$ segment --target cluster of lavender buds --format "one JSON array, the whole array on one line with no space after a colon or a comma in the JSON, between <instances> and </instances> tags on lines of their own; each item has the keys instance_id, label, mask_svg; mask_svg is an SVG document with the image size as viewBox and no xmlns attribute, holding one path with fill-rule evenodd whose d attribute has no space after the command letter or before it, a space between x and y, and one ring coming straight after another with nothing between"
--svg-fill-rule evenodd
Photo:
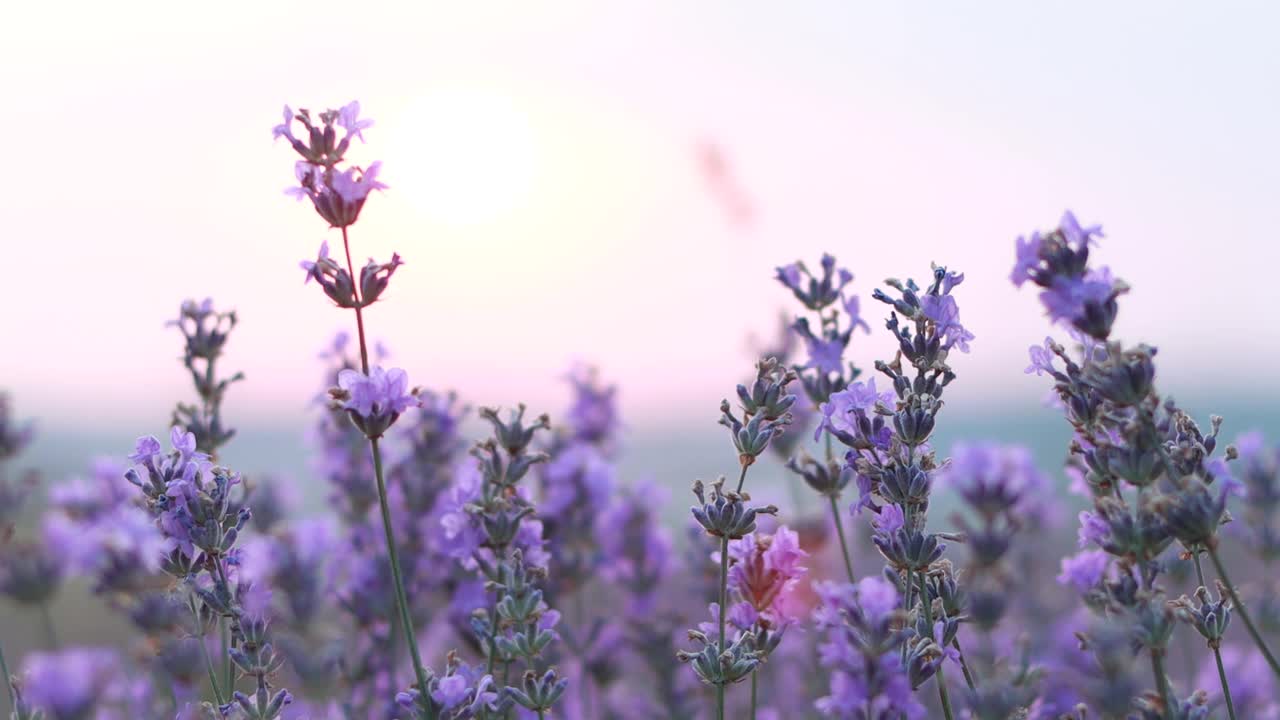
<instances>
[{"instance_id":1,"label":"cluster of lavender buds","mask_svg":"<svg viewBox=\"0 0 1280 720\"><path fill-rule=\"evenodd\" d=\"M243 379L243 374L238 372L226 378L219 378L216 366L230 333L237 321L236 312L216 312L211 298L198 303L193 300L183 301L177 318L170 323L181 331L185 339L183 363L190 375L199 398L199 405L179 403L174 411L171 425L182 427L195 436L198 450L216 459L218 449L232 438L234 430L225 427L221 414L223 397L228 386L232 383Z\"/></svg>"},{"instance_id":2,"label":"cluster of lavender buds","mask_svg":"<svg viewBox=\"0 0 1280 720\"><path fill-rule=\"evenodd\" d=\"M854 333L858 328L869 333L869 326L861 317L859 296L845 291L854 276L848 269L837 267L836 258L825 253L820 261L821 274L815 275L800 261L776 268L775 277L813 317L796 316L776 354L765 356L783 358L789 356L795 337L804 342L807 362L794 364L794 370L805 391L803 399L795 404L801 427L806 426L813 409L828 403L832 396L843 391L861 375L861 370L844 359ZM788 467L816 491L828 498L839 535L846 568L851 581L853 576L848 547L838 509L840 495L852 478L835 456L828 438L824 459L814 459L795 441L801 436L796 432L789 441L777 443L788 459ZM760 394L762 377L758 377L749 392L753 395ZM746 387L739 387L739 395L747 395Z\"/></svg>"},{"instance_id":3,"label":"cluster of lavender buds","mask_svg":"<svg viewBox=\"0 0 1280 720\"><path fill-rule=\"evenodd\" d=\"M965 572L963 590L957 589L954 577L941 579L939 589L945 609L979 630L978 642L964 658L958 655L968 688L961 704L973 720L1004 720L1037 704L1039 685L1045 670L1033 665L1024 643L1018 642L1013 657L1006 657L1005 639L995 634L1016 600L1008 590L1027 569L1018 557L1019 532L1027 526L1050 527L1051 519L1042 503L1051 490L1048 479L1037 469L1027 448L986 443L956 446L949 463L939 474L937 486L957 492L966 514L956 516L955 523L966 541L969 561ZM1053 707L1050 702L1040 698L1036 709L1045 717L1055 717L1070 709Z\"/></svg>"},{"instance_id":4,"label":"cluster of lavender buds","mask_svg":"<svg viewBox=\"0 0 1280 720\"><path fill-rule=\"evenodd\" d=\"M1013 282L1020 285L1028 278L1044 289L1039 296L1051 320L1064 324L1075 342L1071 350L1048 337L1042 346L1032 346L1029 372L1050 377L1062 409L1075 434L1070 456L1092 498L1094 509L1080 513L1080 553L1063 561L1060 581L1075 588L1088 606L1150 657L1152 691L1131 703L1145 717L1173 720L1206 716L1204 689L1184 696L1167 670L1166 656L1180 620L1192 626L1208 645L1219 671L1220 701L1230 718L1251 717L1235 705L1221 650L1229 624L1238 616L1266 661L1279 677L1280 667L1229 579L1222 556L1220 526L1231 518L1226 508L1229 497L1241 486L1216 453L1222 418L1211 418L1211 432L1205 434L1189 414L1155 390L1155 348L1145 345L1127 347L1110 337L1118 311L1117 297L1128 288L1106 269L1088 266L1090 248L1101 235L1099 227L1082 228L1069 212L1054 231L1018 240ZM1091 680L1082 696L1117 708L1129 682L1120 670L1123 663L1107 663L1108 640L1091 640L1100 668L1116 670ZM1162 579L1178 558L1192 560L1198 585L1192 597L1170 599ZM1219 576L1214 588L1206 581L1200 559L1207 554ZM1228 447L1226 458L1236 457L1238 450Z\"/></svg>"},{"instance_id":5,"label":"cluster of lavender buds","mask_svg":"<svg viewBox=\"0 0 1280 720\"><path fill-rule=\"evenodd\" d=\"M379 181L380 165L354 166L346 154L373 124L354 103L321 112L288 109L273 133L296 153L294 197L307 200L332 233L300 267L352 324L326 347L311 436L313 470L329 494L324 515L302 516L285 477L242 477L223 403L229 387L243 378L220 367L238 317L207 300L183 302L175 321L196 400L176 405L166 441L142 436L127 458L103 458L34 499L34 474L18 474L14 462L33 436L0 393L0 597L7 620L31 624L33 632L0 638L0 666L9 720L548 720L767 720L811 716L865 720L1280 720L1280 664L1271 650L1280 629L1280 450L1252 433L1226 445L1219 416L1203 427L1156 387L1155 347L1123 344L1114 334L1125 284L1090 260L1103 233L1066 215L1055 230L1017 239L1013 284L1035 284L1047 316L1070 336L1031 347L1028 373L1052 379L1054 402L1073 431L1066 466L1073 493L1088 499L1068 558L1049 544L1073 530L1058 519L1065 504L1026 448L990 442L959 443L946 458L934 433L957 358L973 343L955 295L965 276L934 265L927 282L889 279L871 297L887 306L894 349L866 379L849 358L853 335L866 330L851 273L826 254L813 270L798 262L776 268L776 279L803 307L719 408L738 474L692 485L696 500L677 544L660 483L624 479L618 389L589 366L568 372L566 421L553 428L549 416L466 405L452 392L415 386L366 331L370 310L405 278L399 254L355 268L351 235ZM127 637L114 648L67 645L50 609L95 600ZM774 469L790 484L795 518L752 498L745 485L749 470L758 487ZM821 511L806 516L803 485L818 493ZM465 437L470 418L491 432L478 443ZM24 512L42 499L37 521ZM1230 580L1249 566L1244 586Z\"/></svg>"},{"instance_id":6,"label":"cluster of lavender buds","mask_svg":"<svg viewBox=\"0 0 1280 720\"><path fill-rule=\"evenodd\" d=\"M820 408L822 419L818 430L847 447L843 464L855 474L860 496L851 509L856 513L868 508L873 514L873 542L887 563L884 574L902 600L904 632L897 658L913 691L935 676L943 715L953 718L944 665L962 662L957 636L962 609L958 586L950 563L942 559L947 539L958 539L954 534L928 532L927 520L934 475L940 463L929 443L945 389L956 377L947 362L952 349L967 351L973 336L960 323L958 306L951 291L963 281L963 275L935 266L931 283L923 289L913 281L887 280L886 284L898 292L896 299L877 288L872 297L893 307L886 325L899 344L893 362L876 361L876 369L891 380L893 391L880 393L874 379L856 382L835 393ZM864 702L876 699L870 695L860 698L845 697L822 705L828 715L839 717L876 717ZM839 673L833 673L833 694L835 687Z\"/></svg>"},{"instance_id":7,"label":"cluster of lavender buds","mask_svg":"<svg viewBox=\"0 0 1280 720\"><path fill-rule=\"evenodd\" d=\"M910 632L906 627L901 598L893 582L880 577L867 577L855 583L824 581L815 585L822 602L814 614L815 625L826 634L820 649L821 662L830 672L830 693L818 699L815 706L824 716L865 720L921 720L927 717L927 710L916 697L901 655L906 648Z\"/></svg>"},{"instance_id":8,"label":"cluster of lavender buds","mask_svg":"<svg viewBox=\"0 0 1280 720\"><path fill-rule=\"evenodd\" d=\"M688 635L702 647L696 652L681 651L677 657L690 664L701 681L716 688L717 718L726 718L725 686L750 678L752 682L751 718L756 717L758 680L757 669L781 639L785 613L779 615L771 604L791 587L802 570L794 563L803 556L794 534L786 533L771 561L779 563L767 578L756 578L762 595L739 602L733 637L727 634L730 560L738 560L736 591L742 595L751 595L741 562L763 562L760 549L772 546L773 537L756 539L757 517L778 514L776 506L754 506L744 488L747 471L767 449L772 439L783 433L792 420L789 409L797 400L786 388L797 376L772 358L757 363L757 379L750 389L742 385L738 389L741 419L727 400L722 401L720 424L729 429L740 470L736 490L726 490L723 476L714 483L708 496L701 480L694 483L693 491L699 502L692 509L693 518L706 534L719 539L719 551L713 556L720 568L717 601L710 606L714 626L706 625L707 630L690 630ZM730 552L730 544L736 544L737 552ZM759 616L766 611L772 618Z\"/></svg>"},{"instance_id":9,"label":"cluster of lavender buds","mask_svg":"<svg viewBox=\"0 0 1280 720\"><path fill-rule=\"evenodd\" d=\"M236 543L251 516L250 509L236 499L240 476L226 468L213 466L207 455L196 450L195 436L175 426L170 435L171 450L166 453L154 437L141 438L129 460L134 464L124 476L144 494L146 506L161 531L167 548L159 567L177 582L176 595L183 596L192 615L194 634L205 659L208 678L220 713L255 720L275 720L292 699L288 690L273 690L270 679L282 662L268 639L266 609L270 591L261 585L242 581L237 570L244 558ZM223 654L229 664L222 679L204 647L204 636L215 622L222 626ZM236 685L241 677L254 678L252 694L241 692Z\"/></svg>"},{"instance_id":10,"label":"cluster of lavender buds","mask_svg":"<svg viewBox=\"0 0 1280 720\"><path fill-rule=\"evenodd\" d=\"M548 454L530 450L537 432L551 427L545 414L526 425L523 404L504 420L497 409L482 408L479 415L493 426L493 437L476 445L472 450L480 476L478 491L454 518L456 538L462 546L471 548L470 561L485 581L486 605L472 609L471 626L486 659L486 674L491 676L500 665L503 679L497 686L499 704L489 709L489 713L501 713L513 701L543 718L564 692L569 681L559 677L555 669L540 669L543 653L556 638L555 628L561 614L547 606L538 583L546 577L548 556L544 548L541 523L535 519L536 508L525 486L520 485L535 465L547 462ZM512 669L525 669L521 686L509 684Z\"/></svg>"}]
</instances>

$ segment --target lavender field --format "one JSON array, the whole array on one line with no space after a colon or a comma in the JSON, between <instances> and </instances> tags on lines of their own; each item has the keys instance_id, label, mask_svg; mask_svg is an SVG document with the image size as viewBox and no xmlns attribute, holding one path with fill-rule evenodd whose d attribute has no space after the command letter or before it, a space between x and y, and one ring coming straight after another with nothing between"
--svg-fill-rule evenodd
<instances>
[{"instance_id":1,"label":"lavender field","mask_svg":"<svg viewBox=\"0 0 1280 720\"><path fill-rule=\"evenodd\" d=\"M27 133L12 153L32 175L8 181L12 299L0 329L0 713L14 720L595 720L844 718L858 720L1280 720L1280 458L1272 205L1280 186L1279 95L1261 91L1280 69L1267 29L1280 14L1248 4L1181 12L1159 4L913 9L731 5L625 7L564 2L540 7L240 8L205 17L167 6L88 7L69 25L53 9L27 7L0 57L28 64L11 113ZM67 191L75 175L89 174L93 192Z\"/></svg>"}]
</instances>

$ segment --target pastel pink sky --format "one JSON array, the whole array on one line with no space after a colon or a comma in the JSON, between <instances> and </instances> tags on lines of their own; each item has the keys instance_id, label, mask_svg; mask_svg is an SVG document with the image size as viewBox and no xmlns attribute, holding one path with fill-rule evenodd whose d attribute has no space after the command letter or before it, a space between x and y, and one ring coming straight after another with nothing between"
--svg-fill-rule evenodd
<instances>
[{"instance_id":1,"label":"pastel pink sky","mask_svg":"<svg viewBox=\"0 0 1280 720\"><path fill-rule=\"evenodd\" d=\"M773 266L829 250L853 270L875 333L855 341L861 364L891 351L870 291L884 276L926 275L931 259L964 271L963 320L978 337L951 402L1036 404L1046 385L1022 374L1027 348L1048 330L1031 290L1017 292L1007 281L1015 235L1052 226L1067 206L1107 231L1098 257L1136 288L1123 302L1120 335L1157 344L1165 389L1256 391L1254 375L1274 394L1280 178L1280 46L1275 45L1276 5L1232 2L1195 6L1152 2L803 4L728 1L695 3L114 3L22 3L0 29L1 122L9 171L0 176L5 301L0 316L0 382L15 395L20 413L74 426L117 420L152 425L189 391L178 363L179 337L163 326L183 298L211 296L243 317L225 362L250 377L233 395L231 414L263 421L296 418L316 389L316 353L351 316L330 306L297 267L330 233L310 208L281 194L292 179L292 152L269 136L283 106L333 107L356 97L377 124L355 158L383 160L388 193L372 198L352 236L357 261L398 251L407 261L368 323L416 383L457 389L473 403L562 408L565 391L557 379L573 361L590 361L622 385L624 412L639 426L715 419L715 405L750 368L747 336L770 336L789 297L771 279ZM698 147L707 140L722 148L757 212L747 228L730 223L699 172Z\"/></svg>"}]
</instances>

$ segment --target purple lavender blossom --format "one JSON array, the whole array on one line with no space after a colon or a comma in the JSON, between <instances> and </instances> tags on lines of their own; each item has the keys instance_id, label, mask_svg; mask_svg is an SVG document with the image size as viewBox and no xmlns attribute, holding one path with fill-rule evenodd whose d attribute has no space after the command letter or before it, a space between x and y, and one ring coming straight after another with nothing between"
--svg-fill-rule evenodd
<instances>
[{"instance_id":1,"label":"purple lavender blossom","mask_svg":"<svg viewBox=\"0 0 1280 720\"><path fill-rule=\"evenodd\" d=\"M1116 298L1127 290L1127 286L1114 278L1107 267L1090 268L1088 264L1090 247L1101 233L1100 226L1082 227L1068 210L1063 217L1057 229L1047 234L1034 233L1029 240L1017 238L1015 264L1010 276L1011 282L1020 288L1028 279L1041 288L1040 299L1051 320L1079 330L1099 340L1108 338L1117 311Z\"/></svg>"},{"instance_id":2,"label":"purple lavender blossom","mask_svg":"<svg viewBox=\"0 0 1280 720\"><path fill-rule=\"evenodd\" d=\"M1078 553L1075 555L1063 558L1061 562L1061 571L1056 580L1063 585L1069 585L1082 593L1089 591L1100 583L1110 563L1110 557L1104 550L1091 550Z\"/></svg>"},{"instance_id":3,"label":"purple lavender blossom","mask_svg":"<svg viewBox=\"0 0 1280 720\"><path fill-rule=\"evenodd\" d=\"M1024 374L1035 373L1038 377L1046 373L1051 375L1055 372L1053 365L1054 354L1053 350L1054 342L1051 337L1046 337L1043 346L1032 345L1029 349L1030 365L1024 370Z\"/></svg>"},{"instance_id":4,"label":"purple lavender blossom","mask_svg":"<svg viewBox=\"0 0 1280 720\"><path fill-rule=\"evenodd\" d=\"M865 382L854 382L844 390L831 395L828 401L819 406L821 417L819 425L815 430L814 439L819 439L824 429L850 446L860 442L880 448L887 448L892 431L883 422L874 412L877 403L892 406L895 395L891 392L877 392L875 377Z\"/></svg>"},{"instance_id":5,"label":"purple lavender blossom","mask_svg":"<svg viewBox=\"0 0 1280 720\"><path fill-rule=\"evenodd\" d=\"M23 691L26 698L33 706L44 711L50 720L81 720L95 716L95 708L119 686L120 660L113 651L99 648L75 648L60 652L33 654L27 658L24 667Z\"/></svg>"},{"instance_id":6,"label":"purple lavender blossom","mask_svg":"<svg viewBox=\"0 0 1280 720\"><path fill-rule=\"evenodd\" d=\"M282 123L272 128L273 139L285 138L302 159L295 163L295 176L299 185L287 189L285 193L299 199L309 198L318 214L334 228L345 228L355 223L368 196L373 191L387 188L378 178L381 164L377 161L364 168L355 166L341 167L353 136L365 141L362 131L374 125L372 120L359 118L360 104L354 101L337 110L327 110L314 117L306 109L295 113L286 105ZM293 133L293 125L300 125L305 132L301 139ZM345 130L344 136L339 140L335 127Z\"/></svg>"},{"instance_id":7,"label":"purple lavender blossom","mask_svg":"<svg viewBox=\"0 0 1280 720\"><path fill-rule=\"evenodd\" d=\"M927 710L916 698L898 652L904 637L894 631L893 623L902 601L892 584L880 577L870 577L853 584L826 582L816 583L814 588L823 602L814 614L815 623L825 634L823 643L819 646L820 662L830 673L829 694L817 700L815 706L824 717L843 718L854 720L889 720L905 716L909 720L921 720L926 717Z\"/></svg>"},{"instance_id":8,"label":"purple lavender blossom","mask_svg":"<svg viewBox=\"0 0 1280 720\"><path fill-rule=\"evenodd\" d=\"M608 448L612 445L613 437L619 426L617 403L617 389L615 385L602 386L594 367L577 367L567 376L573 390L573 399L567 414L567 422L578 439Z\"/></svg>"},{"instance_id":9,"label":"purple lavender blossom","mask_svg":"<svg viewBox=\"0 0 1280 720\"><path fill-rule=\"evenodd\" d=\"M969 352L969 341L974 340L974 335L960 324L958 304L953 296L947 294L939 295L926 294L921 300L921 307L924 315L935 323L937 328L936 332L942 338L944 347L948 349L955 347L964 352Z\"/></svg>"},{"instance_id":10,"label":"purple lavender blossom","mask_svg":"<svg viewBox=\"0 0 1280 720\"><path fill-rule=\"evenodd\" d=\"M345 369L339 372L337 377L338 387L330 390L334 407L346 410L356 425L370 438L380 438L405 410L419 404L418 389L409 390L407 373L398 368L387 370L374 365L367 374L354 369Z\"/></svg>"}]
</instances>

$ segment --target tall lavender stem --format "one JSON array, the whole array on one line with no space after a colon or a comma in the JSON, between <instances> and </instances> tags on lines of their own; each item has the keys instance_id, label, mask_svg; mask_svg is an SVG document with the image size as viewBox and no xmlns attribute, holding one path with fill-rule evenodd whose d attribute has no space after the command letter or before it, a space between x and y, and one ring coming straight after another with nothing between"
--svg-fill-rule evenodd
<instances>
[{"instance_id":1,"label":"tall lavender stem","mask_svg":"<svg viewBox=\"0 0 1280 720\"><path fill-rule=\"evenodd\" d=\"M1210 545L1207 550L1216 571L1231 598L1235 608L1244 622L1248 632L1268 663L1274 674L1280 678L1280 665L1263 639L1254 624L1245 606L1238 596L1235 589L1230 580L1215 548Z\"/></svg>"},{"instance_id":2,"label":"tall lavender stem","mask_svg":"<svg viewBox=\"0 0 1280 720\"><path fill-rule=\"evenodd\" d=\"M419 690L425 694L428 689L428 678L418 648L414 626L409 610L392 522L380 448L377 438L370 438L370 445L374 468L381 517L396 596L396 600L402 626L413 664ZM369 373L368 353L359 290L353 287L356 303L355 310L362 369L365 374ZM342 228L343 245L349 273L352 278L356 277L351 257L347 226Z\"/></svg>"},{"instance_id":3,"label":"tall lavender stem","mask_svg":"<svg viewBox=\"0 0 1280 720\"><path fill-rule=\"evenodd\" d=\"M218 706L226 704L219 686L216 672L205 642L202 623L199 611L196 605L194 595L189 600L189 604L198 633L196 637L207 672L211 688Z\"/></svg>"}]
</instances>

